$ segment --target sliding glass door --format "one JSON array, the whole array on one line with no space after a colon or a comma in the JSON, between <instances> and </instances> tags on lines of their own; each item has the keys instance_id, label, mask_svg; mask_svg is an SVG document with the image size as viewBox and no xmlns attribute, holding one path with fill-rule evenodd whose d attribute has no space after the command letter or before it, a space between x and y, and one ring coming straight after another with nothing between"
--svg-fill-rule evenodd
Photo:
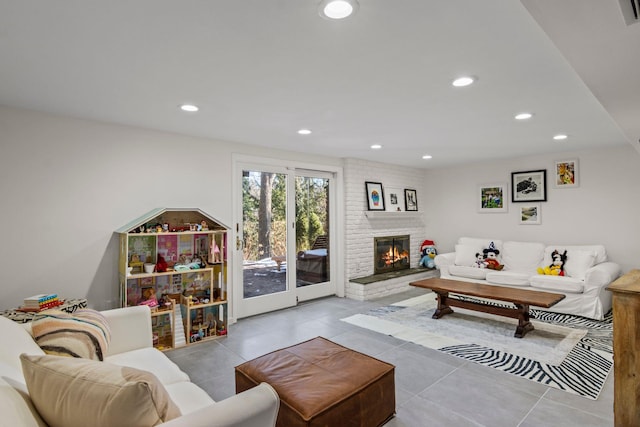
<instances>
[{"instance_id":1,"label":"sliding glass door","mask_svg":"<svg viewBox=\"0 0 640 427\"><path fill-rule=\"evenodd\" d=\"M263 165L239 163L236 169L240 173L241 191L239 214L236 223L236 261L234 280L236 317L243 317L292 306L301 301L335 293L335 286L331 281L331 224L333 216L331 199L334 185L330 174Z\"/></svg>"}]
</instances>

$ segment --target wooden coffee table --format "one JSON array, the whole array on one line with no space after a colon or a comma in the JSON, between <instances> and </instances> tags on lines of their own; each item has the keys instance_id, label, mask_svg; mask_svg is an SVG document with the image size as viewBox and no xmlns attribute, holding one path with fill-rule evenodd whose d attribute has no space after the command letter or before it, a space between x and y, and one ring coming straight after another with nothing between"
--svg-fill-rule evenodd
<instances>
[{"instance_id":1,"label":"wooden coffee table","mask_svg":"<svg viewBox=\"0 0 640 427\"><path fill-rule=\"evenodd\" d=\"M413 286L433 290L437 295L438 306L432 317L438 319L445 315L453 312L451 306L518 319L518 324L515 334L515 338L521 338L535 327L530 322L529 308L531 305L545 308L551 307L566 297L564 294L518 289L500 286L487 285L439 278L431 278L409 283ZM453 298L449 298L449 293L460 294L513 303L516 308L500 307L481 302L463 301Z\"/></svg>"}]
</instances>

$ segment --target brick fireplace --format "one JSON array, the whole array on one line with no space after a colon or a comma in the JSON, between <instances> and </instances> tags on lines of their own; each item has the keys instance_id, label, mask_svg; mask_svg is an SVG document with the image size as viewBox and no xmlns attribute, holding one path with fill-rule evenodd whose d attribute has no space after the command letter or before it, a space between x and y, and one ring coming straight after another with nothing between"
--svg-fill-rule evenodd
<instances>
[{"instance_id":1,"label":"brick fireplace","mask_svg":"<svg viewBox=\"0 0 640 427\"><path fill-rule=\"evenodd\" d=\"M408 283L413 280L419 280L434 272L426 270L422 273L389 279L385 279L386 274L392 276L396 273L400 276L417 268L420 257L419 249L422 241L433 236L429 232L427 218L428 194L423 170L415 169L357 159L349 158L344 160L344 183L345 231L344 235L345 255L345 296L356 300L369 300L411 289ZM367 211L367 203L365 185L366 181L382 182L384 189L394 188L399 189L412 188L417 190L420 210L413 212L371 212ZM409 270L393 270L383 273L375 273L372 250L374 237L409 236L410 247L405 248L409 254L407 261ZM376 280L365 284L351 281L370 277Z\"/></svg>"}]
</instances>

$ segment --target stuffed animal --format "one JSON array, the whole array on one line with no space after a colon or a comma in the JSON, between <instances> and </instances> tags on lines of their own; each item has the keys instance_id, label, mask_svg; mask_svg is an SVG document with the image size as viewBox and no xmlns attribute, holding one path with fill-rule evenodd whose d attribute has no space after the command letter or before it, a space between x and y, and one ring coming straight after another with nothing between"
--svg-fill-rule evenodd
<instances>
[{"instance_id":1,"label":"stuffed animal","mask_svg":"<svg viewBox=\"0 0 640 427\"><path fill-rule=\"evenodd\" d=\"M487 268L488 263L484 260L484 256L483 254L478 252L475 256L476 256L476 260L473 265L473 267L480 268Z\"/></svg>"},{"instance_id":2,"label":"stuffed animal","mask_svg":"<svg viewBox=\"0 0 640 427\"><path fill-rule=\"evenodd\" d=\"M486 262L486 268L494 270L502 270L504 266L500 264L497 258L500 252L495 246L494 242L491 242L488 248L483 249L483 254L484 262Z\"/></svg>"},{"instance_id":3,"label":"stuffed animal","mask_svg":"<svg viewBox=\"0 0 640 427\"><path fill-rule=\"evenodd\" d=\"M543 268L539 267L537 270L539 274L546 275L565 276L564 268L567 258L567 253L566 249L561 255L558 250L554 250L551 255L552 261L550 265Z\"/></svg>"},{"instance_id":4,"label":"stuffed animal","mask_svg":"<svg viewBox=\"0 0 640 427\"><path fill-rule=\"evenodd\" d=\"M418 265L428 268L432 268L431 269L435 268L435 263L434 259L437 254L437 252L433 241L429 240L425 240L421 246L421 255L422 257Z\"/></svg>"}]
</instances>

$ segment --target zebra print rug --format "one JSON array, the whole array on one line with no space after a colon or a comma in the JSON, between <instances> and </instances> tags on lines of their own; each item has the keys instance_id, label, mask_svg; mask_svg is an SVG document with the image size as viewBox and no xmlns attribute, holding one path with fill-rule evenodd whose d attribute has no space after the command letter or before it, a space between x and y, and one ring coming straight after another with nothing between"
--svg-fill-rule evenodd
<instances>
[{"instance_id":1,"label":"zebra print rug","mask_svg":"<svg viewBox=\"0 0 640 427\"><path fill-rule=\"evenodd\" d=\"M431 319L436 305L433 293L372 310L365 314L358 314L341 320L355 325L434 349L568 392L591 399L597 399L613 365L612 334L612 317L610 313L601 321L570 315L531 310L535 328L522 339L513 338L516 320L497 316L455 308L455 312L439 320Z\"/></svg>"}]
</instances>

